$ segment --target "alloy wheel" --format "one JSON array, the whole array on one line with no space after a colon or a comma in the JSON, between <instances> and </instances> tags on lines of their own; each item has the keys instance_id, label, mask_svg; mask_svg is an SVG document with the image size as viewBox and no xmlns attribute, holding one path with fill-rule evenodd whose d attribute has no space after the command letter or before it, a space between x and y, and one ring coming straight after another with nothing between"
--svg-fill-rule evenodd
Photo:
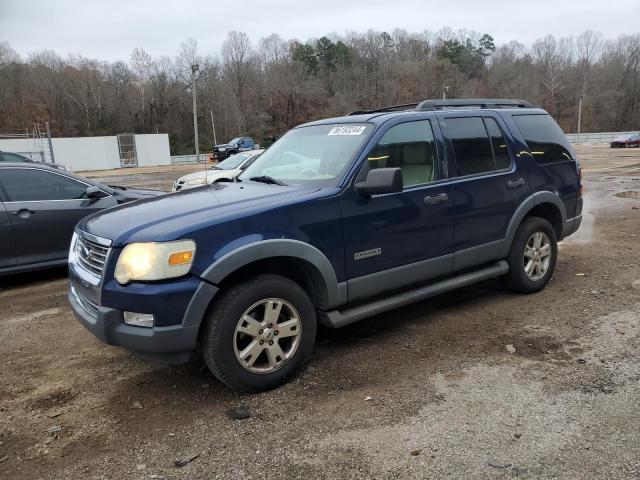
<instances>
[{"instance_id":1,"label":"alloy wheel","mask_svg":"<svg viewBox=\"0 0 640 480\"><path fill-rule=\"evenodd\" d=\"M551 242L546 232L538 231L531 236L525 245L523 263L525 272L529 279L533 281L538 281L544 277L548 270L551 261L552 249Z\"/></svg>"},{"instance_id":2,"label":"alloy wheel","mask_svg":"<svg viewBox=\"0 0 640 480\"><path fill-rule=\"evenodd\" d=\"M235 329L233 341L234 351L237 361L248 371L261 374L271 373L281 368L296 352L300 343L302 326L299 313L291 303L279 298L267 298L257 302L247 309L238 321Z\"/></svg>"}]
</instances>

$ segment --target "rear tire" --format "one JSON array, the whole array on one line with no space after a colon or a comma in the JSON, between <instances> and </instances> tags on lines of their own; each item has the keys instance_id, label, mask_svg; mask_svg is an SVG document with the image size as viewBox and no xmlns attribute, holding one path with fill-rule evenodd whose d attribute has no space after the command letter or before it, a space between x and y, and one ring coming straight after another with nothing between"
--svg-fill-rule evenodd
<instances>
[{"instance_id":1,"label":"rear tire","mask_svg":"<svg viewBox=\"0 0 640 480\"><path fill-rule=\"evenodd\" d=\"M266 274L235 285L223 291L214 301L214 305L208 314L202 340L202 355L210 371L221 381L231 388L240 392L255 393L275 388L285 383L298 373L308 360L314 347L317 327L315 307L306 293L298 284L282 276Z\"/></svg>"},{"instance_id":2,"label":"rear tire","mask_svg":"<svg viewBox=\"0 0 640 480\"><path fill-rule=\"evenodd\" d=\"M556 234L551 224L545 219L538 217L527 217L520 226L513 241L507 260L509 267L509 271L504 278L508 287L517 292L526 294L540 291L546 286L553 274L557 259L557 241Z\"/></svg>"}]
</instances>

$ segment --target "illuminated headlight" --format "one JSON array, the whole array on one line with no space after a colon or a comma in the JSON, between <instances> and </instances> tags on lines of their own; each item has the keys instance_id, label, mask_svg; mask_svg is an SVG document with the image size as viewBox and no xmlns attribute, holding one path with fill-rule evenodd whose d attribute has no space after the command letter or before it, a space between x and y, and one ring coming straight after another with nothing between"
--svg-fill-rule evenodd
<instances>
[{"instance_id":1,"label":"illuminated headlight","mask_svg":"<svg viewBox=\"0 0 640 480\"><path fill-rule=\"evenodd\" d=\"M195 242L190 239L170 242L131 243L125 246L117 261L114 275L117 282L124 285L134 280L145 281L159 280L183 276L189 272L195 255L196 247Z\"/></svg>"},{"instance_id":2,"label":"illuminated headlight","mask_svg":"<svg viewBox=\"0 0 640 480\"><path fill-rule=\"evenodd\" d=\"M219 151L222 152L226 151L226 148L222 147L221 148L220 146Z\"/></svg>"},{"instance_id":3,"label":"illuminated headlight","mask_svg":"<svg viewBox=\"0 0 640 480\"><path fill-rule=\"evenodd\" d=\"M195 178L197 179L192 179L185 182L184 185L187 186L193 186L204 185L207 183L206 182L205 178Z\"/></svg>"}]
</instances>

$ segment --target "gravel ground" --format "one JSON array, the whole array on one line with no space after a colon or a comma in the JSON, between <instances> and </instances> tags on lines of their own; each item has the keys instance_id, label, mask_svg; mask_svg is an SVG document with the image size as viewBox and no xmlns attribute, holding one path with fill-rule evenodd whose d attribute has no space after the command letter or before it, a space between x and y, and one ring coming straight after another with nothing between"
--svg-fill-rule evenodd
<instances>
[{"instance_id":1,"label":"gravel ground","mask_svg":"<svg viewBox=\"0 0 640 480\"><path fill-rule=\"evenodd\" d=\"M365 479L518 478L533 479L640 478L640 197L632 192L640 192L640 151L586 147L578 149L585 173L585 221L581 230L561 244L557 271L545 291L527 297L507 292L498 281L488 281L386 314L337 331L322 329L310 365L299 378L278 390L251 396L230 392L197 363L180 366L151 365L122 350L101 344L75 320L66 302L66 274L60 270L0 279L0 359L0 479L77 479L352 478ZM165 188L187 168L119 173L118 183ZM228 417L228 409L247 407L251 418L236 421ZM173 462L198 456L180 468Z\"/></svg>"}]
</instances>

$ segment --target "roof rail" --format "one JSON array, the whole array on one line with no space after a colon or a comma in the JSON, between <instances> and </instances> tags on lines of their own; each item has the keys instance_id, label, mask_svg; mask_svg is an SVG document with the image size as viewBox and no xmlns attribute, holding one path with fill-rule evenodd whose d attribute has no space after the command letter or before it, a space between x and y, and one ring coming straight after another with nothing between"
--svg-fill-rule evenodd
<instances>
[{"instance_id":1,"label":"roof rail","mask_svg":"<svg viewBox=\"0 0 640 480\"><path fill-rule=\"evenodd\" d=\"M483 109L494 108L535 108L530 102L524 100L508 99L431 99L420 102L396 105L374 109L366 110L358 110L347 114L348 116L364 114L381 113L397 111L417 110L418 111L428 111L441 110L449 108L479 108Z\"/></svg>"},{"instance_id":2,"label":"roof rail","mask_svg":"<svg viewBox=\"0 0 640 480\"><path fill-rule=\"evenodd\" d=\"M412 103L396 105L375 109L367 110L359 110L351 112L347 114L348 116L355 115L363 114L380 113L396 111L409 110L416 109L419 104L420 103L416 102Z\"/></svg>"},{"instance_id":3,"label":"roof rail","mask_svg":"<svg viewBox=\"0 0 640 480\"><path fill-rule=\"evenodd\" d=\"M428 111L451 108L462 108L466 107L479 108L533 108L533 106L530 102L522 100L506 99L444 99L442 100L425 100L421 102L416 106L416 110Z\"/></svg>"}]
</instances>

